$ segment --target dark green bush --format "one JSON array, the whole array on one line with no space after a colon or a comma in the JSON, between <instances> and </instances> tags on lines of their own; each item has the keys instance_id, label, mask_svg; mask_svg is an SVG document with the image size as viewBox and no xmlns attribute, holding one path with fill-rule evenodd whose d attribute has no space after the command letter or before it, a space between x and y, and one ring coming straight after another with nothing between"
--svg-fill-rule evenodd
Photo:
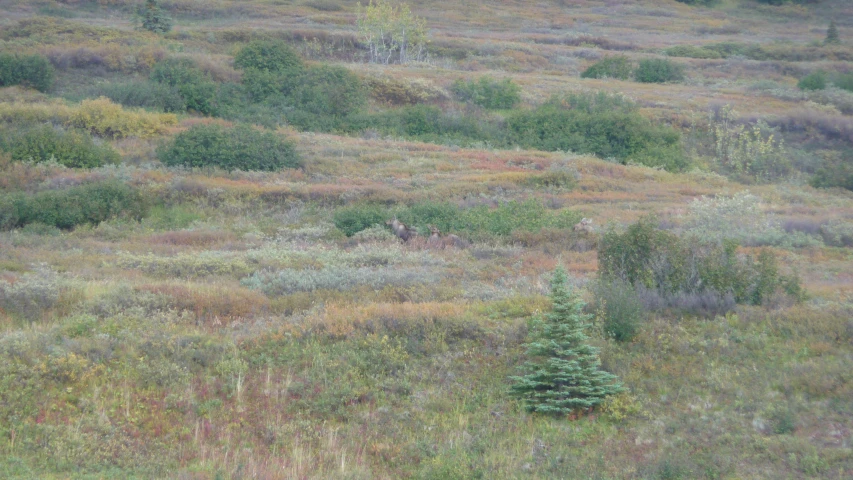
<instances>
[{"instance_id":1,"label":"dark green bush","mask_svg":"<svg viewBox=\"0 0 853 480\"><path fill-rule=\"evenodd\" d=\"M172 142L158 149L158 158L166 165L192 167L216 167L228 170L251 170L274 171L284 168L295 168L300 166L300 160L293 144L274 133L260 130L244 125L231 128L226 128L219 125L197 125L176 135Z\"/></svg>"},{"instance_id":2,"label":"dark green bush","mask_svg":"<svg viewBox=\"0 0 853 480\"><path fill-rule=\"evenodd\" d=\"M797 86L802 90L822 90L826 88L827 84L827 77L825 72L821 71L816 71L800 79Z\"/></svg>"},{"instance_id":3,"label":"dark green bush","mask_svg":"<svg viewBox=\"0 0 853 480\"><path fill-rule=\"evenodd\" d=\"M166 112L181 112L186 111L187 107L186 103L178 88L165 83L159 83L142 80L132 80L127 82L117 83L101 83L87 90L87 97L96 98L103 96L126 107L141 107Z\"/></svg>"},{"instance_id":4,"label":"dark green bush","mask_svg":"<svg viewBox=\"0 0 853 480\"><path fill-rule=\"evenodd\" d=\"M304 64L299 54L285 42L281 40L255 40L246 45L235 55L234 62L235 66L246 70L251 69L262 71L274 72L289 71L293 72L303 70Z\"/></svg>"},{"instance_id":5,"label":"dark green bush","mask_svg":"<svg viewBox=\"0 0 853 480\"><path fill-rule=\"evenodd\" d=\"M659 83L678 82L684 79L683 67L676 63L666 59L645 59L640 61L638 66L634 73L634 77L636 81L644 83Z\"/></svg>"},{"instance_id":6,"label":"dark green bush","mask_svg":"<svg viewBox=\"0 0 853 480\"><path fill-rule=\"evenodd\" d=\"M351 128L355 130L375 129L387 133L435 143L468 145L476 143L488 142L501 145L505 145L505 136L499 125L477 115L458 112L445 112L436 106L422 105L415 105L390 110L378 114L361 116L352 119Z\"/></svg>"},{"instance_id":7,"label":"dark green bush","mask_svg":"<svg viewBox=\"0 0 853 480\"><path fill-rule=\"evenodd\" d=\"M16 139L12 141L11 156L12 160L17 161L44 162L52 159L64 166L74 168L93 168L108 164L116 164L120 162L120 157L116 151L106 144L96 144L88 133L73 131L61 131L46 125L28 131Z\"/></svg>"},{"instance_id":8,"label":"dark green bush","mask_svg":"<svg viewBox=\"0 0 853 480\"><path fill-rule=\"evenodd\" d=\"M171 30L173 21L169 15L161 8L158 0L146 0L145 4L139 7L139 15L141 19L141 24L144 29L156 33L166 33Z\"/></svg>"},{"instance_id":9,"label":"dark green bush","mask_svg":"<svg viewBox=\"0 0 853 480\"><path fill-rule=\"evenodd\" d=\"M686 294L731 294L736 302L757 305L763 304L777 292L791 294L798 302L803 296L796 277L779 276L774 253L763 249L756 259L748 255L737 255L737 243L727 242L720 244L703 244L694 239L682 239L670 232L657 229L653 218L647 217L628 227L627 231L621 234L611 230L605 233L600 240L598 253L599 271L602 278L609 280L620 280L635 288L651 290L664 299Z\"/></svg>"},{"instance_id":10,"label":"dark green bush","mask_svg":"<svg viewBox=\"0 0 853 480\"><path fill-rule=\"evenodd\" d=\"M459 79L452 85L451 89L460 101L471 103L487 109L510 109L520 102L520 96L521 88L509 78L499 81L487 76L485 76L476 81L466 81Z\"/></svg>"},{"instance_id":11,"label":"dark green bush","mask_svg":"<svg viewBox=\"0 0 853 480\"><path fill-rule=\"evenodd\" d=\"M207 115L216 115L218 111L217 104L217 93L218 85L190 59L180 58L170 58L157 63L152 70L150 77L151 81L176 89L182 98L186 109L198 112Z\"/></svg>"},{"instance_id":12,"label":"dark green bush","mask_svg":"<svg viewBox=\"0 0 853 480\"><path fill-rule=\"evenodd\" d=\"M54 79L54 70L48 59L41 55L22 55L6 53L0 53L0 87L16 85L20 85L32 88L44 92L48 91L53 85Z\"/></svg>"},{"instance_id":13,"label":"dark green bush","mask_svg":"<svg viewBox=\"0 0 853 480\"><path fill-rule=\"evenodd\" d=\"M834 162L825 164L815 173L810 182L813 187L820 188L827 188L838 187L853 191L853 162L847 161Z\"/></svg>"},{"instance_id":14,"label":"dark green bush","mask_svg":"<svg viewBox=\"0 0 853 480\"><path fill-rule=\"evenodd\" d=\"M382 225L389 219L387 209L377 205L367 204L352 206L337 210L333 216L333 224L347 236L351 236L361 231L376 225Z\"/></svg>"},{"instance_id":15,"label":"dark green bush","mask_svg":"<svg viewBox=\"0 0 853 480\"><path fill-rule=\"evenodd\" d=\"M843 89L853 93L853 73L848 73L846 74L837 74L833 77L832 82L837 88Z\"/></svg>"},{"instance_id":16,"label":"dark green bush","mask_svg":"<svg viewBox=\"0 0 853 480\"><path fill-rule=\"evenodd\" d=\"M651 166L660 166L672 171L682 170L687 163L680 146L680 134L672 128L656 126L636 111L636 106L621 97L601 93L571 95L564 98L557 98L533 110L513 114L507 119L508 137L522 147L553 151L571 151L581 153L593 153L603 158L613 157L625 163L631 161Z\"/></svg>"},{"instance_id":17,"label":"dark green bush","mask_svg":"<svg viewBox=\"0 0 853 480\"><path fill-rule=\"evenodd\" d=\"M623 80L627 80L631 75L631 71L632 67L629 59L625 56L621 55L617 55L604 58L589 67L580 74L581 78L610 78Z\"/></svg>"},{"instance_id":18,"label":"dark green bush","mask_svg":"<svg viewBox=\"0 0 853 480\"><path fill-rule=\"evenodd\" d=\"M349 115L359 110L367 102L367 92L361 80L346 68L334 66L321 66L306 70L298 78L298 82L289 96L294 108L319 115L336 116L340 117Z\"/></svg>"},{"instance_id":19,"label":"dark green bush","mask_svg":"<svg viewBox=\"0 0 853 480\"><path fill-rule=\"evenodd\" d=\"M61 190L46 191L34 194L16 193L0 197L0 229L20 228L33 223L38 223L68 230L78 225L87 224L97 225L101 222L114 217L122 216L138 219L145 215L147 207L142 195L133 188L118 181L104 181Z\"/></svg>"},{"instance_id":20,"label":"dark green bush","mask_svg":"<svg viewBox=\"0 0 853 480\"><path fill-rule=\"evenodd\" d=\"M634 287L620 279L601 278L594 286L595 304L596 310L603 315L603 330L609 336L620 342L629 341L635 336L641 324L645 321L647 314L645 308Z\"/></svg>"}]
</instances>

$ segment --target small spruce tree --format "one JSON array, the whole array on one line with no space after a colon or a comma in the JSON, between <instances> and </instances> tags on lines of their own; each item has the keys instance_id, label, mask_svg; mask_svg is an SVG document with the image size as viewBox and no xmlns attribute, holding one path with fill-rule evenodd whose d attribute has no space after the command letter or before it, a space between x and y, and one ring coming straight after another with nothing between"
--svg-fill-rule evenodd
<instances>
[{"instance_id":1,"label":"small spruce tree","mask_svg":"<svg viewBox=\"0 0 853 480\"><path fill-rule=\"evenodd\" d=\"M525 400L529 412L557 415L565 415L586 410L596 406L607 396L621 392L623 388L615 375L601 370L598 349L587 343L589 337L584 332L592 315L583 314L584 302L569 288L565 271L558 267L551 282L553 310L545 315L544 321L539 327L538 338L527 345L527 355L532 358L524 364L523 369L529 372L525 375L510 377L515 382L509 393Z\"/></svg>"},{"instance_id":2,"label":"small spruce tree","mask_svg":"<svg viewBox=\"0 0 853 480\"><path fill-rule=\"evenodd\" d=\"M140 14L142 27L146 30L156 33L166 33L170 31L172 26L172 20L160 6L158 0L146 0L145 5L140 8Z\"/></svg>"},{"instance_id":3,"label":"small spruce tree","mask_svg":"<svg viewBox=\"0 0 853 480\"><path fill-rule=\"evenodd\" d=\"M837 30L837 26L834 20L832 20L829 25L825 41L825 44L836 44L840 43L839 35Z\"/></svg>"}]
</instances>

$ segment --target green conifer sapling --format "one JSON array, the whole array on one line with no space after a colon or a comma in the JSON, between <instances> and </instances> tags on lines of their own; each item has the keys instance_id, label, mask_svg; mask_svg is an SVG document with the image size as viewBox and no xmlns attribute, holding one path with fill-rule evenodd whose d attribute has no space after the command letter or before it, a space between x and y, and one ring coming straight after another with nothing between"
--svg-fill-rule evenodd
<instances>
[{"instance_id":1,"label":"green conifer sapling","mask_svg":"<svg viewBox=\"0 0 853 480\"><path fill-rule=\"evenodd\" d=\"M587 343L589 337L584 332L592 315L583 314L584 303L568 286L566 272L558 267L551 282L552 311L545 315L544 322L539 326L537 338L527 345L527 354L531 359L524 364L523 369L527 371L527 375L510 377L515 383L509 393L525 400L529 412L558 415L566 415L587 410L598 405L607 396L621 392L623 388L615 375L600 369L599 350Z\"/></svg>"}]
</instances>

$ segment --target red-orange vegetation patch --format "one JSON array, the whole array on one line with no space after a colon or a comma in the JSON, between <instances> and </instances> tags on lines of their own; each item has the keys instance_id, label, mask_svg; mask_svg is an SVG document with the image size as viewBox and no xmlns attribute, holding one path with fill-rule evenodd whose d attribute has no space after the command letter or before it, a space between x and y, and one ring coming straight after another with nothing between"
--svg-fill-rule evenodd
<instances>
[{"instance_id":1,"label":"red-orange vegetation patch","mask_svg":"<svg viewBox=\"0 0 853 480\"><path fill-rule=\"evenodd\" d=\"M165 295L171 297L176 308L193 312L197 319L207 323L250 318L264 314L269 311L269 300L263 294L240 287L220 285L208 285L174 284L148 284L139 286L136 290Z\"/></svg>"}]
</instances>

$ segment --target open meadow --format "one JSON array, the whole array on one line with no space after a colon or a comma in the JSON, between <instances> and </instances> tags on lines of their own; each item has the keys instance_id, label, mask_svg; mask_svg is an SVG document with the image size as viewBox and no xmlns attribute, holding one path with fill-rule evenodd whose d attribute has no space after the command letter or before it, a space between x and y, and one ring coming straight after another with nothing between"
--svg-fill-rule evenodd
<instances>
[{"instance_id":1,"label":"open meadow","mask_svg":"<svg viewBox=\"0 0 853 480\"><path fill-rule=\"evenodd\" d=\"M853 479L853 2L846 0L459 0L360 5L354 0L0 0L0 478L351 479ZM534 414L510 391L552 306L550 279L562 267L589 317L588 342L599 349L602 369L617 376L624 389L589 410L557 415ZM387 223L395 218L408 226L404 242Z\"/></svg>"}]
</instances>

